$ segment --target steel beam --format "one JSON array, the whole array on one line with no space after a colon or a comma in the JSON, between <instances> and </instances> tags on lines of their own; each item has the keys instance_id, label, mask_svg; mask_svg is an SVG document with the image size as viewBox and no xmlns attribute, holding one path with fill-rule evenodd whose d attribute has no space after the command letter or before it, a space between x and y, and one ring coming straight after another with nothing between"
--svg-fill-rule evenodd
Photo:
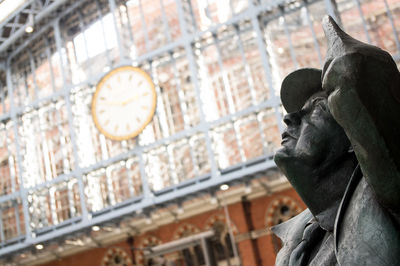
<instances>
[{"instance_id":1,"label":"steel beam","mask_svg":"<svg viewBox=\"0 0 400 266\"><path fill-rule=\"evenodd\" d=\"M45 8L39 13L34 17L34 21L37 23L48 16L59 7L66 2L68 1L66 0L57 0ZM19 38L25 34L26 34L25 29L27 25L26 23L24 26L25 27L21 27L12 35L4 42L0 44L0 53L4 52L7 48ZM34 1L29 1L32 2Z\"/></svg>"}]
</instances>

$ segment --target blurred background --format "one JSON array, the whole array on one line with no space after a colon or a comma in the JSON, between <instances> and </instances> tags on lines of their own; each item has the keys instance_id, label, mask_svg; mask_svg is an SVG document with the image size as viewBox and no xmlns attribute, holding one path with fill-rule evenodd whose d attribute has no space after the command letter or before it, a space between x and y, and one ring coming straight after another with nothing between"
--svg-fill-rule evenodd
<instances>
[{"instance_id":1,"label":"blurred background","mask_svg":"<svg viewBox=\"0 0 400 266\"><path fill-rule=\"evenodd\" d=\"M321 68L326 52L326 43L321 24L322 17L329 13L353 37L378 46L390 52L398 64L400 59L400 0L128 0L2 0L0 7L0 265L273 265L281 241L270 234L269 227L287 220L304 210L305 206L272 161L273 153L280 145L283 112L279 97L280 82L290 72L301 67ZM109 140L96 129L91 112L92 96L100 79L109 71L123 65L136 66L148 73L156 86L157 104L154 118L137 137L122 141Z\"/></svg>"}]
</instances>

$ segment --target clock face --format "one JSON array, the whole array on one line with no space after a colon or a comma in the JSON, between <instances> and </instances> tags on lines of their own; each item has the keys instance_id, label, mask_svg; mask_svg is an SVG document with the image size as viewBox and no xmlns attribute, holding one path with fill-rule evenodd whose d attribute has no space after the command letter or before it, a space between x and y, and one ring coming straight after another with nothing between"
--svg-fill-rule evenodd
<instances>
[{"instance_id":1,"label":"clock face","mask_svg":"<svg viewBox=\"0 0 400 266\"><path fill-rule=\"evenodd\" d=\"M123 66L114 69L105 75L98 84L92 100L92 113L95 124L99 131L107 137L114 140L125 140L137 136L151 120L154 114L156 105L156 94L154 84L148 74L139 68L130 66Z\"/></svg>"}]
</instances>

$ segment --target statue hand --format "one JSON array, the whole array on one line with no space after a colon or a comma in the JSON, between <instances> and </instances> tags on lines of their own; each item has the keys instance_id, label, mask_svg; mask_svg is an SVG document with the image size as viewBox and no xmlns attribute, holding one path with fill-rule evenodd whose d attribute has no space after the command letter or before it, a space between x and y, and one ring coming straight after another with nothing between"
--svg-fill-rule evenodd
<instances>
[{"instance_id":1,"label":"statue hand","mask_svg":"<svg viewBox=\"0 0 400 266\"><path fill-rule=\"evenodd\" d=\"M322 79L322 89L328 93L328 104L332 114L336 120L340 125L343 117L347 117L349 112L359 111L353 109L357 106L354 105L356 90L359 88L360 76L362 69L363 55L356 53L353 53L334 58L331 62L327 62L324 68L325 70Z\"/></svg>"},{"instance_id":2,"label":"statue hand","mask_svg":"<svg viewBox=\"0 0 400 266\"><path fill-rule=\"evenodd\" d=\"M346 54L335 58L331 61L325 62L323 75L322 78L322 89L330 95L333 91L338 90L344 90L349 87L356 86L360 79L360 74L362 70L363 55L358 53L352 53L350 54Z\"/></svg>"}]
</instances>

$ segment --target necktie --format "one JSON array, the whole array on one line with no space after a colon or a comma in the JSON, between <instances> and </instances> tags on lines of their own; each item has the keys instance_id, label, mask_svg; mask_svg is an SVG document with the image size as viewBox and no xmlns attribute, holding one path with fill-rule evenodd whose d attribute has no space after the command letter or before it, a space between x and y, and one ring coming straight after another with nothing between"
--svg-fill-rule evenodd
<instances>
[{"instance_id":1,"label":"necktie","mask_svg":"<svg viewBox=\"0 0 400 266\"><path fill-rule=\"evenodd\" d=\"M289 262L289 266L302 266L307 265L312 251L315 246L324 236L325 232L319 225L317 221L313 221L308 223L305 228L303 234L302 240L298 245L292 252L290 256Z\"/></svg>"}]
</instances>

